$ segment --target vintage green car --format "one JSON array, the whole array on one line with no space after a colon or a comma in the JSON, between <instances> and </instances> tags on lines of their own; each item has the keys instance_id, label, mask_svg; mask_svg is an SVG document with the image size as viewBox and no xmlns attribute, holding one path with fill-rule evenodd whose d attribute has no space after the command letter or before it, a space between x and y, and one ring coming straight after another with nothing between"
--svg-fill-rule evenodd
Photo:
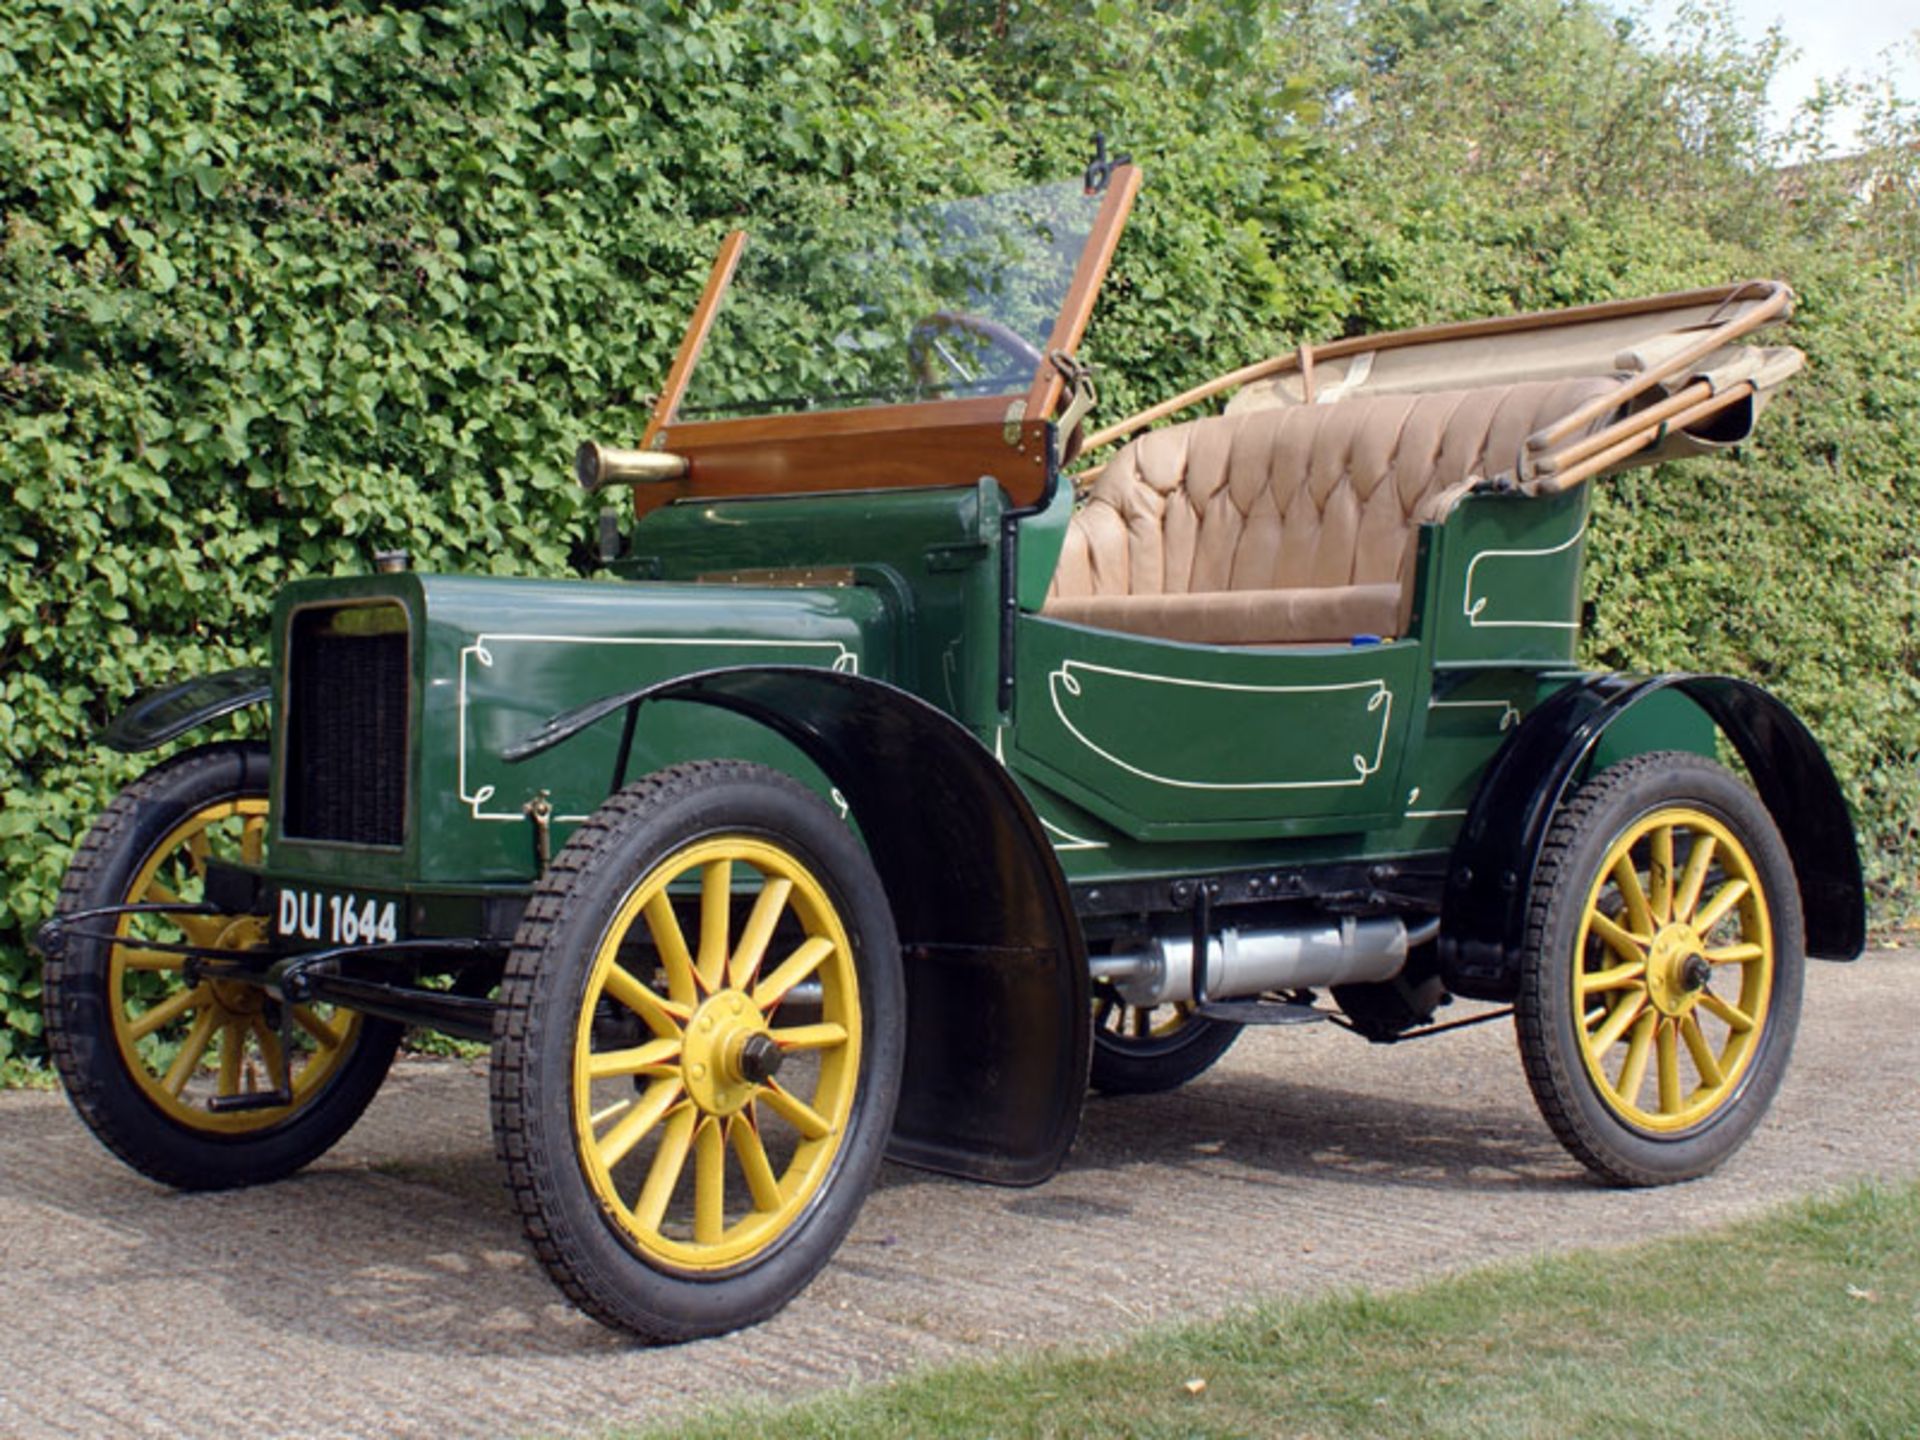
<instances>
[{"instance_id":1,"label":"vintage green car","mask_svg":"<svg viewBox=\"0 0 1920 1440\"><path fill-rule=\"evenodd\" d=\"M634 504L602 515L603 576L538 580L423 575L389 554L367 576L293 583L274 608L270 666L192 680L140 697L104 736L119 751L152 750L245 706L266 706L271 742L220 740L174 754L121 794L81 844L42 947L51 1051L79 1115L120 1158L163 1184L204 1189L277 1179L323 1154L369 1104L409 1024L489 1041L496 1146L531 1245L562 1291L598 1319L654 1341L709 1335L768 1317L809 1283L848 1232L883 1158L1001 1184L1043 1182L1069 1153L1087 1085L1122 1094L1175 1087L1217 1060L1246 1025L1331 1020L1376 1043L1420 1036L1453 995L1511 1004L1528 1081L1557 1137L1602 1180L1640 1186L1700 1176L1743 1142L1779 1086L1795 1033L1805 954L1851 958L1863 945L1863 888L1848 810L1817 743L1780 701L1733 677L1583 673L1575 664L1592 478L1741 440L1798 352L1744 343L1792 305L1771 281L1297 348L1094 432L1092 378L1074 356L1140 184L1131 165L1096 163L1082 179L876 221L830 215L827 234L724 245L645 429L631 448L582 446L580 479Z\"/></svg>"}]
</instances>

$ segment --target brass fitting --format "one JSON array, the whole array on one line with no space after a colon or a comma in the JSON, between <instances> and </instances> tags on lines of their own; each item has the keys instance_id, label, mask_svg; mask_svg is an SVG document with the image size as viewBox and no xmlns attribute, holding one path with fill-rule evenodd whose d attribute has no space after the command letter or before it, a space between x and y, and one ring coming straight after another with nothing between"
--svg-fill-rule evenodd
<instances>
[{"instance_id":1,"label":"brass fitting","mask_svg":"<svg viewBox=\"0 0 1920 1440\"><path fill-rule=\"evenodd\" d=\"M585 441L576 451L574 466L578 482L589 491L595 491L611 484L657 482L683 478L690 467L687 457L664 451L652 451L604 446L594 441Z\"/></svg>"}]
</instances>

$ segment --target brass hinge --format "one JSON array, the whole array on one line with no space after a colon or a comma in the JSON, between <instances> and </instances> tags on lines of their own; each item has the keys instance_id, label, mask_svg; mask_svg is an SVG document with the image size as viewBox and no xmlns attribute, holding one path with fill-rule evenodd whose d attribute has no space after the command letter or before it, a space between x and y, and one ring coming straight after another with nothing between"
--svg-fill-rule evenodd
<instances>
[{"instance_id":1,"label":"brass hinge","mask_svg":"<svg viewBox=\"0 0 1920 1440\"><path fill-rule=\"evenodd\" d=\"M1018 449L1022 440L1021 427L1025 417L1025 399L1015 399L1010 404L1005 414L1003 425L1003 438L1009 446Z\"/></svg>"}]
</instances>

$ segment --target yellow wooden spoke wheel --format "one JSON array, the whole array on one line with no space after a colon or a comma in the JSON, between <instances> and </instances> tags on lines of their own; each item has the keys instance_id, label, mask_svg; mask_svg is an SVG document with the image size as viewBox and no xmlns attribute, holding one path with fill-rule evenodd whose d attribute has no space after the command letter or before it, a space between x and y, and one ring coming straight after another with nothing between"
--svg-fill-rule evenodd
<instances>
[{"instance_id":1,"label":"yellow wooden spoke wheel","mask_svg":"<svg viewBox=\"0 0 1920 1440\"><path fill-rule=\"evenodd\" d=\"M1585 1063L1600 1096L1627 1122L1653 1132L1678 1132L1699 1123L1737 1094L1766 1025L1776 963L1768 898L1750 855L1726 824L1685 805L1658 809L1634 822L1611 846L1589 891L1571 984Z\"/></svg>"},{"instance_id":2,"label":"yellow wooden spoke wheel","mask_svg":"<svg viewBox=\"0 0 1920 1440\"><path fill-rule=\"evenodd\" d=\"M809 790L763 766L711 761L663 771L621 791L573 835L534 894L504 978L493 1068L496 1140L537 1253L566 1293L600 1319L658 1341L715 1333L765 1317L802 1289L838 1246L874 1178L898 1093L905 1005L890 911L870 862L847 826Z\"/></svg>"},{"instance_id":3,"label":"yellow wooden spoke wheel","mask_svg":"<svg viewBox=\"0 0 1920 1440\"><path fill-rule=\"evenodd\" d=\"M251 915L150 913L101 922L121 943L77 938L46 966L49 1047L79 1113L111 1149L152 1177L183 1188L217 1188L277 1178L308 1162L344 1134L376 1090L396 1047L400 1028L326 1006L298 1006L293 1013L295 1044L283 1055L279 1012L263 990L234 981L188 980L185 957L164 947L181 943L233 950L265 943L264 920ZM267 754L264 745L226 744L201 747L156 767L116 799L82 844L61 891L62 913L130 903L196 905L203 901L210 862L261 863L268 829ZM291 1080L291 1103L222 1111L208 1102L276 1091L284 1075Z\"/></svg>"},{"instance_id":4,"label":"yellow wooden spoke wheel","mask_svg":"<svg viewBox=\"0 0 1920 1440\"><path fill-rule=\"evenodd\" d=\"M1691 1177L1717 1165L1757 1123L1777 1085L1797 1023L1803 961L1799 902L1790 861L1766 810L1731 774L1699 757L1656 752L1609 769L1583 788L1554 823L1534 886L1518 1016L1521 1047L1537 1099L1562 1142L1597 1173L1619 1183L1644 1184Z\"/></svg>"},{"instance_id":5,"label":"yellow wooden spoke wheel","mask_svg":"<svg viewBox=\"0 0 1920 1440\"><path fill-rule=\"evenodd\" d=\"M1101 982L1094 987L1092 1056L1090 1082L1095 1089L1108 1094L1139 1094L1164 1092L1189 1082L1216 1063L1239 1037L1240 1027L1199 1017L1190 1003L1172 1002L1156 1006L1130 1005L1111 983Z\"/></svg>"},{"instance_id":6,"label":"yellow wooden spoke wheel","mask_svg":"<svg viewBox=\"0 0 1920 1440\"><path fill-rule=\"evenodd\" d=\"M792 852L761 838L735 835L698 841L666 857L625 899L595 954L576 1031L573 1111L581 1161L602 1204L634 1245L665 1267L701 1272L735 1266L779 1239L806 1208L833 1167L853 1108L862 1038L859 986L846 926L819 881ZM621 961L638 951L642 976Z\"/></svg>"},{"instance_id":7,"label":"yellow wooden spoke wheel","mask_svg":"<svg viewBox=\"0 0 1920 1440\"><path fill-rule=\"evenodd\" d=\"M231 949L250 949L265 941L265 920L254 916L150 914L122 917L115 931L129 942L112 948L107 976L108 1010L121 1062L151 1103L177 1124L225 1135L271 1127L315 1096L353 1050L362 1017L327 1006L296 1006L297 1044L284 1057L277 1018L264 991L244 984L207 980L189 986L184 977L186 956L138 943L143 939ZM203 899L208 860L226 857L257 865L262 858L267 820L267 798L250 795L215 801L189 813L158 842L131 880L123 903L193 904ZM275 1090L281 1082L283 1059L290 1073L292 1105L217 1113L207 1100Z\"/></svg>"}]
</instances>

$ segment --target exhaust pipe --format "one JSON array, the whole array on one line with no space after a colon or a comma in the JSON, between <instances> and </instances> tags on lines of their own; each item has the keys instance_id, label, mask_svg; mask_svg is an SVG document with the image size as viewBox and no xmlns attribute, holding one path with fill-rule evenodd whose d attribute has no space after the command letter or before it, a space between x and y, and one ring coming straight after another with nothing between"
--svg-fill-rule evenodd
<instances>
[{"instance_id":1,"label":"exhaust pipe","mask_svg":"<svg viewBox=\"0 0 1920 1440\"><path fill-rule=\"evenodd\" d=\"M1362 919L1345 917L1319 925L1271 930L1225 929L1209 939L1206 958L1206 992L1211 999L1247 998L1268 992L1390 980L1404 967L1409 949L1434 937L1439 922L1425 921L1412 930L1398 917ZM1167 934L1150 938L1138 948L1092 959L1092 977L1112 982L1126 1004L1145 1008L1193 999L1193 946L1189 936Z\"/></svg>"}]
</instances>

